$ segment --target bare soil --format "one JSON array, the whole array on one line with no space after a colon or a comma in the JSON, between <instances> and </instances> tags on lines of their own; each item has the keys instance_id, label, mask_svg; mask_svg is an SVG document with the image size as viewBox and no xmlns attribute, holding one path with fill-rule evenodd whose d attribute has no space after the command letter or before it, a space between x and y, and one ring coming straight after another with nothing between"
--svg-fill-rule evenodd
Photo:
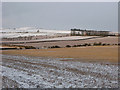
<instances>
[{"instance_id":1,"label":"bare soil","mask_svg":"<svg viewBox=\"0 0 120 90\"><path fill-rule=\"evenodd\" d=\"M7 50L2 52L2 54L13 55L29 56L36 57L48 57L63 58L76 58L78 62L79 61L83 60L86 61L102 61L106 62L104 61L109 62L118 62L118 46L89 46L91 47L86 47L70 48L65 48L49 49L39 49L23 50Z\"/></svg>"}]
</instances>

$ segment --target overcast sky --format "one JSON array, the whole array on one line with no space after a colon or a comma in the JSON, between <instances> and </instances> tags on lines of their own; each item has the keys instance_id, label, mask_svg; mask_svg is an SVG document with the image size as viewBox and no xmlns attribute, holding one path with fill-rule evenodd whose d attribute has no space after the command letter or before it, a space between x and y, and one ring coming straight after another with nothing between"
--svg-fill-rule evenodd
<instances>
[{"instance_id":1,"label":"overcast sky","mask_svg":"<svg viewBox=\"0 0 120 90\"><path fill-rule=\"evenodd\" d=\"M2 7L3 11L2 9L3 28L7 28L26 27L33 27L49 29L64 30L69 30L72 28L88 29L101 30L106 30L115 31L115 33L118 29L118 3L116 2L102 2L104 3L96 2L74 2L76 3L72 2L58 2L54 3L52 2L48 3L40 2L3 2Z\"/></svg>"}]
</instances>

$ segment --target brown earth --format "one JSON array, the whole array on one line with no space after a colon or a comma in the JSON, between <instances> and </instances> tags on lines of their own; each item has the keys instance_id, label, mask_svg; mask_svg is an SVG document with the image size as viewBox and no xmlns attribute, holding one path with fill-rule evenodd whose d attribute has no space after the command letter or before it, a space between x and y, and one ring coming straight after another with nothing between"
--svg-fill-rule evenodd
<instances>
[{"instance_id":1,"label":"brown earth","mask_svg":"<svg viewBox=\"0 0 120 90\"><path fill-rule=\"evenodd\" d=\"M62 58L75 58L76 61L82 61L80 60L89 61L98 61L102 62L100 61L113 62L117 62L118 60L118 47L116 46L89 46L91 47L87 47L71 48L65 48L49 49L38 49L22 50L8 50L2 51L2 54L15 55L22 55L26 56L39 57L53 57L57 58L55 57Z\"/></svg>"}]
</instances>

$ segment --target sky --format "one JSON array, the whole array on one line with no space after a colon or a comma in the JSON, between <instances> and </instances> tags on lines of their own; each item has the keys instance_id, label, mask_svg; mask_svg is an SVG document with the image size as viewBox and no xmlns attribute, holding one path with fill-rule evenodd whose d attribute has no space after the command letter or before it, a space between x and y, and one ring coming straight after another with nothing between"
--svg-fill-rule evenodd
<instances>
[{"instance_id":1,"label":"sky","mask_svg":"<svg viewBox=\"0 0 120 90\"><path fill-rule=\"evenodd\" d=\"M2 27L5 28L9 28L28 27L32 27L48 29L63 30L69 30L73 28L85 29L102 30L114 31L114 32L118 31L118 3L116 2L3 2L2 5Z\"/></svg>"},{"instance_id":2,"label":"sky","mask_svg":"<svg viewBox=\"0 0 120 90\"><path fill-rule=\"evenodd\" d=\"M2 4L0 2L0 28L2 28L2 12L1 14L2 10Z\"/></svg>"}]
</instances>

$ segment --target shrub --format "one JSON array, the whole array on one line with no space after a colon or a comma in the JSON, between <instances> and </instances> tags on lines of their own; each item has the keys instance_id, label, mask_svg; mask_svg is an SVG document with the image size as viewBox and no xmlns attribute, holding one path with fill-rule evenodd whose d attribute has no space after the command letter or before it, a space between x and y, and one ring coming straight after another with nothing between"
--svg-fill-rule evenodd
<instances>
[{"instance_id":1,"label":"shrub","mask_svg":"<svg viewBox=\"0 0 120 90\"><path fill-rule=\"evenodd\" d=\"M47 48L52 48L50 46Z\"/></svg>"},{"instance_id":2,"label":"shrub","mask_svg":"<svg viewBox=\"0 0 120 90\"><path fill-rule=\"evenodd\" d=\"M25 46L24 45L25 49L37 49L35 47L31 46Z\"/></svg>"},{"instance_id":3,"label":"shrub","mask_svg":"<svg viewBox=\"0 0 120 90\"><path fill-rule=\"evenodd\" d=\"M89 46L91 46L90 42L88 45Z\"/></svg>"},{"instance_id":4,"label":"shrub","mask_svg":"<svg viewBox=\"0 0 120 90\"><path fill-rule=\"evenodd\" d=\"M90 45L86 43L83 45L87 46Z\"/></svg>"},{"instance_id":5,"label":"shrub","mask_svg":"<svg viewBox=\"0 0 120 90\"><path fill-rule=\"evenodd\" d=\"M82 45L81 43L80 45L76 45L76 47L81 47Z\"/></svg>"},{"instance_id":6,"label":"shrub","mask_svg":"<svg viewBox=\"0 0 120 90\"><path fill-rule=\"evenodd\" d=\"M58 45L49 47L50 48L60 48L60 46L56 46Z\"/></svg>"},{"instance_id":7,"label":"shrub","mask_svg":"<svg viewBox=\"0 0 120 90\"><path fill-rule=\"evenodd\" d=\"M72 47L70 45L66 45L66 47Z\"/></svg>"},{"instance_id":8,"label":"shrub","mask_svg":"<svg viewBox=\"0 0 120 90\"><path fill-rule=\"evenodd\" d=\"M22 49L22 47L19 48Z\"/></svg>"},{"instance_id":9,"label":"shrub","mask_svg":"<svg viewBox=\"0 0 120 90\"><path fill-rule=\"evenodd\" d=\"M99 41L98 45L102 45L101 41L100 43Z\"/></svg>"},{"instance_id":10,"label":"shrub","mask_svg":"<svg viewBox=\"0 0 120 90\"><path fill-rule=\"evenodd\" d=\"M73 45L72 47L77 47L77 45Z\"/></svg>"},{"instance_id":11,"label":"shrub","mask_svg":"<svg viewBox=\"0 0 120 90\"><path fill-rule=\"evenodd\" d=\"M60 48L60 46L55 46L55 48Z\"/></svg>"},{"instance_id":12,"label":"shrub","mask_svg":"<svg viewBox=\"0 0 120 90\"><path fill-rule=\"evenodd\" d=\"M106 44L109 45L111 44Z\"/></svg>"},{"instance_id":13,"label":"shrub","mask_svg":"<svg viewBox=\"0 0 120 90\"><path fill-rule=\"evenodd\" d=\"M92 45L97 46L102 45L102 43L101 42L97 43L96 42Z\"/></svg>"},{"instance_id":14,"label":"shrub","mask_svg":"<svg viewBox=\"0 0 120 90\"><path fill-rule=\"evenodd\" d=\"M106 46L108 44L104 43L103 42L102 46Z\"/></svg>"},{"instance_id":15,"label":"shrub","mask_svg":"<svg viewBox=\"0 0 120 90\"><path fill-rule=\"evenodd\" d=\"M93 45L94 47L96 44L96 42L94 42Z\"/></svg>"},{"instance_id":16,"label":"shrub","mask_svg":"<svg viewBox=\"0 0 120 90\"><path fill-rule=\"evenodd\" d=\"M88 46L88 44L86 43L81 46Z\"/></svg>"}]
</instances>

